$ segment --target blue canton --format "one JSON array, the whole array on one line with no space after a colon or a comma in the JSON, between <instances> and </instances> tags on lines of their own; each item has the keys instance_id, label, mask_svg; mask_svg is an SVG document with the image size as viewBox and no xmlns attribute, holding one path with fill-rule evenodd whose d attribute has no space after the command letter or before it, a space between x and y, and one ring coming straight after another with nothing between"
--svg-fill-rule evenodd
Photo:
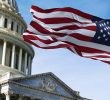
<instances>
[{"instance_id":1,"label":"blue canton","mask_svg":"<svg viewBox=\"0 0 110 100\"><path fill-rule=\"evenodd\" d=\"M93 42L105 45L110 46L110 20L103 20L96 22L97 21L93 21L96 23L96 33L92 40L92 42Z\"/></svg>"}]
</instances>

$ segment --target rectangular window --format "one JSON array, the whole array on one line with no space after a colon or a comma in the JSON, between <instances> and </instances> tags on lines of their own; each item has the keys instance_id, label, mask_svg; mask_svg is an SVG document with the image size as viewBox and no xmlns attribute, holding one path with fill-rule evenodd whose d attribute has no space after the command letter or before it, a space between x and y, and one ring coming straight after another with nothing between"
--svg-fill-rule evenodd
<instances>
[{"instance_id":1,"label":"rectangular window","mask_svg":"<svg viewBox=\"0 0 110 100\"><path fill-rule=\"evenodd\" d=\"M4 23L4 28L7 28L8 24L8 20L9 19L5 18Z\"/></svg>"},{"instance_id":2,"label":"rectangular window","mask_svg":"<svg viewBox=\"0 0 110 100\"><path fill-rule=\"evenodd\" d=\"M14 28L14 22L12 20L11 27L12 32Z\"/></svg>"}]
</instances>

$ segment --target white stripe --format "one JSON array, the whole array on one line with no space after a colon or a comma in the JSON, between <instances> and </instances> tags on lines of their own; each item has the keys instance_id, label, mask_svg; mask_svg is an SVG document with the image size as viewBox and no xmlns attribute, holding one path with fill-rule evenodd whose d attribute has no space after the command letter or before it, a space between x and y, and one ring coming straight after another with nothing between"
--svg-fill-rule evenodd
<instances>
[{"instance_id":1,"label":"white stripe","mask_svg":"<svg viewBox=\"0 0 110 100\"><path fill-rule=\"evenodd\" d=\"M61 44L67 44L63 42L58 42L60 41L49 44L46 44L37 40L30 40L41 47L52 47L57 46Z\"/></svg>"},{"instance_id":2,"label":"white stripe","mask_svg":"<svg viewBox=\"0 0 110 100\"><path fill-rule=\"evenodd\" d=\"M91 57L92 58L99 60L106 61L110 61L110 58L103 58Z\"/></svg>"},{"instance_id":3,"label":"white stripe","mask_svg":"<svg viewBox=\"0 0 110 100\"><path fill-rule=\"evenodd\" d=\"M33 15L38 17L39 18L45 19L46 18L56 18L54 17L59 18L65 18L63 17L67 18L74 19L80 22L86 22L90 23L93 21L90 20L77 15L70 12L59 11L53 12L46 14L48 13L43 13L35 11L36 10L31 9L31 11L33 14Z\"/></svg>"},{"instance_id":4,"label":"white stripe","mask_svg":"<svg viewBox=\"0 0 110 100\"><path fill-rule=\"evenodd\" d=\"M78 55L78 54L73 46L70 47L70 48L74 53Z\"/></svg>"},{"instance_id":5,"label":"white stripe","mask_svg":"<svg viewBox=\"0 0 110 100\"><path fill-rule=\"evenodd\" d=\"M48 36L37 35L35 34L30 34L26 32L22 34L28 36L26 35L30 36L28 35L33 36L40 38L42 40L49 40L53 41L52 37Z\"/></svg>"},{"instance_id":6,"label":"white stripe","mask_svg":"<svg viewBox=\"0 0 110 100\"><path fill-rule=\"evenodd\" d=\"M83 24L72 22L70 23L65 23L53 24L48 24L47 23L48 27L53 28L58 28L66 26L75 25L79 26L80 27L95 26L97 25L95 23L87 24Z\"/></svg>"},{"instance_id":7,"label":"white stripe","mask_svg":"<svg viewBox=\"0 0 110 100\"><path fill-rule=\"evenodd\" d=\"M94 36L96 32L94 31L83 29L79 29L75 30L64 30L58 31L58 33L65 33L69 35L70 34L75 33L79 33L79 34L91 37L95 37ZM57 32L56 32L56 33L57 33Z\"/></svg>"},{"instance_id":8,"label":"white stripe","mask_svg":"<svg viewBox=\"0 0 110 100\"><path fill-rule=\"evenodd\" d=\"M56 38L60 41L66 41L80 46L86 47L93 48L104 51L109 52L110 52L110 47L109 46L103 45L96 43L83 41L77 39L73 37L67 36L63 37Z\"/></svg>"},{"instance_id":9,"label":"white stripe","mask_svg":"<svg viewBox=\"0 0 110 100\"><path fill-rule=\"evenodd\" d=\"M110 54L102 53L88 53L82 52L82 55L87 57L98 56L109 56L110 58Z\"/></svg>"}]
</instances>

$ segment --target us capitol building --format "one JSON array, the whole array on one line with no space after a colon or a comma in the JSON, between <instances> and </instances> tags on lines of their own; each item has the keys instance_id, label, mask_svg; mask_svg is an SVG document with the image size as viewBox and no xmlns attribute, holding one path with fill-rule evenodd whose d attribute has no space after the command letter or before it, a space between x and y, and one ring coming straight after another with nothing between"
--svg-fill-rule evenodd
<instances>
[{"instance_id":1,"label":"us capitol building","mask_svg":"<svg viewBox=\"0 0 110 100\"><path fill-rule=\"evenodd\" d=\"M87 99L80 96L78 91L74 91L63 82L56 76L52 73L42 73L44 74L31 75L32 61L32 60L34 56L34 51L32 47L30 45L23 41L22 34L26 29L26 24L22 17L19 13L18 7L16 1L17 0L0 0L0 100L89 100L91 99Z\"/></svg>"}]
</instances>

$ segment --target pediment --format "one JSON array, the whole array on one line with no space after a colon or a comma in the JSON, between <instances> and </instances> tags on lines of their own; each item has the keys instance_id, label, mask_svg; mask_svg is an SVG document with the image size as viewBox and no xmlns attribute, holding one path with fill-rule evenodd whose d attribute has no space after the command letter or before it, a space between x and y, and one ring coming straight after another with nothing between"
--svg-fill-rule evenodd
<instances>
[{"instance_id":1,"label":"pediment","mask_svg":"<svg viewBox=\"0 0 110 100\"><path fill-rule=\"evenodd\" d=\"M21 78L13 79L13 81L14 81L21 84L35 88L40 89L38 90L43 90L49 92L55 93L61 95L69 97L73 97L76 96L74 97L78 96L78 92L74 91L63 82L57 77L52 73L45 73L43 74L33 75L29 77Z\"/></svg>"}]
</instances>

